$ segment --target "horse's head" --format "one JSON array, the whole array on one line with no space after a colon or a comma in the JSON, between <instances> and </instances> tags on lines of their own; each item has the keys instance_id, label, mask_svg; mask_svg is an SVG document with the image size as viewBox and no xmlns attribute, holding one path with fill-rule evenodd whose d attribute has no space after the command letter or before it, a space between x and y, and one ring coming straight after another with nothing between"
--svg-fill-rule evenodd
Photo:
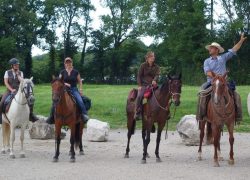
<instances>
[{"instance_id":1,"label":"horse's head","mask_svg":"<svg viewBox=\"0 0 250 180\"><path fill-rule=\"evenodd\" d=\"M24 93L26 98L29 105L33 105L35 101L34 92L33 94L33 89L34 85L32 81L33 79L33 77L29 78L31 79L23 79L20 84L21 92Z\"/></svg>"},{"instance_id":2,"label":"horse's head","mask_svg":"<svg viewBox=\"0 0 250 180\"><path fill-rule=\"evenodd\" d=\"M181 72L179 75L171 76L168 75L169 92L171 95L173 102L176 105L174 106L179 106L180 104L181 86L182 88L181 74Z\"/></svg>"},{"instance_id":3,"label":"horse's head","mask_svg":"<svg viewBox=\"0 0 250 180\"><path fill-rule=\"evenodd\" d=\"M57 102L58 104L60 100L62 95L63 95L65 87L64 89L64 81L61 79L63 78L53 77L53 79L51 83L52 89L52 97L53 103L57 104Z\"/></svg>"},{"instance_id":4,"label":"horse's head","mask_svg":"<svg viewBox=\"0 0 250 180\"><path fill-rule=\"evenodd\" d=\"M226 81L227 73L229 72L227 72L223 75L216 75L216 74L212 72L212 77L213 77L212 81L211 85L212 83L212 88L213 92L212 90L213 94L212 97L215 103L218 104L218 103L223 95L226 91L228 89L227 84L227 79Z\"/></svg>"}]
</instances>

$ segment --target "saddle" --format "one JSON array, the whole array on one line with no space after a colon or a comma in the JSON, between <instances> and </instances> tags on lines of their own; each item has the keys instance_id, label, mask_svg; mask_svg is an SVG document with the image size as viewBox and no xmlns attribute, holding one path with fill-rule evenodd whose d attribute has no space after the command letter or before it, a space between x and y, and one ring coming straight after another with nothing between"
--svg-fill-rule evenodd
<instances>
[{"instance_id":1,"label":"saddle","mask_svg":"<svg viewBox=\"0 0 250 180\"><path fill-rule=\"evenodd\" d=\"M138 91L138 90L134 88L129 92L128 99L130 101L135 101L137 97Z\"/></svg>"},{"instance_id":2,"label":"saddle","mask_svg":"<svg viewBox=\"0 0 250 180\"><path fill-rule=\"evenodd\" d=\"M143 104L146 104L148 99L150 99L153 93L153 91L157 89L158 87L158 85L151 85L147 86L147 87L144 93Z\"/></svg>"},{"instance_id":3,"label":"saddle","mask_svg":"<svg viewBox=\"0 0 250 180\"><path fill-rule=\"evenodd\" d=\"M15 94L12 94L12 93L8 95L5 100L2 107L2 111L3 113L7 113L9 111L10 105L12 101L14 98Z\"/></svg>"},{"instance_id":4,"label":"saddle","mask_svg":"<svg viewBox=\"0 0 250 180\"><path fill-rule=\"evenodd\" d=\"M88 111L91 107L92 106L91 99L86 96L81 96L86 109ZM70 92L72 91L67 91L67 92L70 96L75 104L78 106L76 102L76 100L72 93Z\"/></svg>"}]
</instances>

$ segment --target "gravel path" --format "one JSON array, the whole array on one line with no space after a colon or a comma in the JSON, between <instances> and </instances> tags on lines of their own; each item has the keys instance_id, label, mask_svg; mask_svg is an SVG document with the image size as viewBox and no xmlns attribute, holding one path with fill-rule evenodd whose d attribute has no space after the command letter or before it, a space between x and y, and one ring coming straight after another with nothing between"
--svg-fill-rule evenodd
<instances>
[{"instance_id":1,"label":"gravel path","mask_svg":"<svg viewBox=\"0 0 250 180\"><path fill-rule=\"evenodd\" d=\"M26 131L25 147L26 151L26 158L18 158L19 143L19 132L17 132L15 145L16 159L10 159L8 155L0 154L0 180L4 179L33 180L47 179L51 180L58 179L86 180L90 179L111 180L129 179L133 180L142 179L146 180L153 179L155 180L160 179L195 180L246 180L250 180L250 134L242 133L235 134L235 166L229 166L227 162L229 151L228 134L224 133L221 142L222 155L226 160L220 162L221 167L217 168L213 166L213 146L203 146L203 161L197 161L198 152L197 154L198 146L186 146L182 144L177 132L169 132L168 140L162 139L160 150L160 155L163 162L157 164L154 154L156 134L152 134L151 142L149 146L149 154L152 156L147 160L147 164L141 164L142 152L141 130L137 130L136 134L132 137L131 144L130 159L123 159L126 146L126 130L122 129L117 130L111 130L110 135L110 141L106 142L88 142L84 136L84 143L85 156L76 155L76 163L70 163L68 154L69 148L69 135L61 142L61 152L58 163L53 163L52 158L54 154L54 140L32 140L29 138L28 131Z\"/></svg>"}]
</instances>

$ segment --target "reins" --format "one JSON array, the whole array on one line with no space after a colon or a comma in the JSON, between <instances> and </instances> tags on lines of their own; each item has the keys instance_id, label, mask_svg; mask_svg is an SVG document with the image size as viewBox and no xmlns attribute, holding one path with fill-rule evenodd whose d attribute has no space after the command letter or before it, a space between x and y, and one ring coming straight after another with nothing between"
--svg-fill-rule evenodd
<instances>
[{"instance_id":1,"label":"reins","mask_svg":"<svg viewBox=\"0 0 250 180\"><path fill-rule=\"evenodd\" d=\"M173 93L171 90L171 89L169 84L169 89L170 99L168 101L170 100L170 103L168 102L166 107L164 109L163 105L162 107L156 97L154 89L152 88L153 95L158 107L165 111L169 111L170 112L169 110L173 102L173 96L178 95L180 95L180 93ZM165 135L165 139L169 138L168 137L168 132L167 134L168 128L168 119L166 123L167 123L167 125ZM177 106L175 106L174 113L172 117L170 115L170 119L174 118L175 116Z\"/></svg>"}]
</instances>

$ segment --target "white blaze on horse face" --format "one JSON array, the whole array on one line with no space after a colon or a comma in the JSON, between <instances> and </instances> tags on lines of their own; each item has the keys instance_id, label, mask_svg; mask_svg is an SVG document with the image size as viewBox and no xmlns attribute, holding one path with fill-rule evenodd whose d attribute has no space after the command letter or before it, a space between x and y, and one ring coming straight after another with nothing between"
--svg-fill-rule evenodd
<instances>
[{"instance_id":1,"label":"white blaze on horse face","mask_svg":"<svg viewBox=\"0 0 250 180\"><path fill-rule=\"evenodd\" d=\"M215 84L216 84L215 94L214 99L214 100L217 105L218 101L218 92L219 80L217 79Z\"/></svg>"}]
</instances>

